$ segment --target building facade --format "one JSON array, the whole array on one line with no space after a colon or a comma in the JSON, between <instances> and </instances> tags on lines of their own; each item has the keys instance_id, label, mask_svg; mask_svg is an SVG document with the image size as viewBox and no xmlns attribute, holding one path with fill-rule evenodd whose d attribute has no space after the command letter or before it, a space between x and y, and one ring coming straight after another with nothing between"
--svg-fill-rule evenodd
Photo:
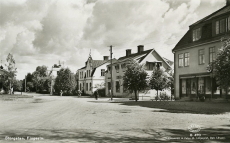
<instances>
[{"instance_id":1,"label":"building facade","mask_svg":"<svg viewBox=\"0 0 230 143\"><path fill-rule=\"evenodd\" d=\"M175 97L178 98L188 97L189 98L196 98L200 97L213 98L221 97L225 95L230 94L230 90L226 89L220 89L217 84L212 72L212 63L216 58L219 51L222 47L221 39L226 39L230 37L230 1L227 0L226 6L213 13L191 25L190 26L187 32L172 50L174 54L174 65Z\"/></svg>"},{"instance_id":2,"label":"building facade","mask_svg":"<svg viewBox=\"0 0 230 143\"><path fill-rule=\"evenodd\" d=\"M90 54L89 57L87 61L85 62L85 66L80 69L77 71L78 77L78 89L84 93L90 95L92 95L94 91L98 89L98 88L102 88L104 86L105 78L105 73L106 67L109 63L109 61L108 56L104 56L104 59L102 60L93 60Z\"/></svg>"},{"instance_id":3,"label":"building facade","mask_svg":"<svg viewBox=\"0 0 230 143\"><path fill-rule=\"evenodd\" d=\"M139 45L137 48L137 53L131 53L131 49L127 49L126 52L126 56L122 57L121 57L116 61L112 63L112 67L111 69L111 64L107 66L107 72L105 77L106 93L107 96L110 96L112 92L114 96L124 97L128 97L133 95L127 91L123 86L123 77L126 70L126 65L131 61L129 60L134 60L141 64L143 64L145 69L149 76L150 76L153 70L156 66L160 66L164 71L168 72L172 70L170 64L174 62L168 60L168 62L157 53L156 50L152 49L144 51L144 47L143 45ZM111 80L111 71L112 73L112 83ZM112 89L114 90L111 91L111 84L113 88ZM154 94L153 91L152 94Z\"/></svg>"}]
</instances>

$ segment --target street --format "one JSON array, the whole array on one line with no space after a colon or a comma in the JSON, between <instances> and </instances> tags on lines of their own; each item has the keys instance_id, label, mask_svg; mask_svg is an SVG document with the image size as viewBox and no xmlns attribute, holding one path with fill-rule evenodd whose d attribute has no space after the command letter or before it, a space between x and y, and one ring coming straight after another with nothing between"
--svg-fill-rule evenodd
<instances>
[{"instance_id":1,"label":"street","mask_svg":"<svg viewBox=\"0 0 230 143\"><path fill-rule=\"evenodd\" d=\"M95 100L94 98L89 98L70 96L64 97L35 94L31 94L34 98L20 98L13 100L0 100L0 138L1 142L9 142L5 137L24 137L37 138L37 142L131 142L171 142L170 139L174 138L174 141L183 142L194 142L192 139L182 140L182 137L190 137L192 132L193 136L196 134L187 129L192 125L196 125L200 127L199 134L204 137L209 137L209 140L202 140L202 142L210 142L210 136L224 137L219 139L216 138L212 141L224 142L227 138L226 134L229 133L230 113L210 115L204 114L176 113L158 112L163 109L141 107L137 106L128 106L110 102L108 98L99 98L99 100ZM31 140L27 140L25 141L18 141L21 142L31 142ZM175 137L180 137L180 139L175 139Z\"/></svg>"}]
</instances>

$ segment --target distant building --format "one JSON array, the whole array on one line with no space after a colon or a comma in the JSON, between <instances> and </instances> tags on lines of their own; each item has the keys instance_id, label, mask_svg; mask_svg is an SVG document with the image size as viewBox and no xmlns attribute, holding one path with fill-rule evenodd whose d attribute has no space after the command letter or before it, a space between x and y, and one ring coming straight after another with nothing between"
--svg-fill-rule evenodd
<instances>
[{"instance_id":1,"label":"distant building","mask_svg":"<svg viewBox=\"0 0 230 143\"><path fill-rule=\"evenodd\" d=\"M48 72L48 77L45 78L51 78L51 85L50 94L52 95L54 91L54 87L56 76L57 78L58 73L62 67L63 68L64 68L64 64L61 64L59 60L59 64L55 64L50 68L52 69L48 70L49 74Z\"/></svg>"},{"instance_id":2,"label":"distant building","mask_svg":"<svg viewBox=\"0 0 230 143\"><path fill-rule=\"evenodd\" d=\"M176 98L195 98L203 96L207 98L213 98L220 97L223 95L230 94L230 89L220 89L212 75L212 65L208 65L215 60L219 51L222 46L221 41L222 38L230 38L230 0L226 0L226 5L222 8L200 20L191 25L190 26L187 32L172 50L174 54L174 58L175 66L174 64L175 84L175 94Z\"/></svg>"},{"instance_id":3,"label":"distant building","mask_svg":"<svg viewBox=\"0 0 230 143\"><path fill-rule=\"evenodd\" d=\"M109 63L109 60L108 56L104 56L103 59L104 60L93 60L93 59L90 54L88 58L89 59L85 62L85 66L80 69L77 70L78 78L78 89L85 93L85 94L92 95L95 90L99 88L104 86L105 78L105 73L106 67ZM100 87L98 86L101 85Z\"/></svg>"},{"instance_id":4,"label":"distant building","mask_svg":"<svg viewBox=\"0 0 230 143\"><path fill-rule=\"evenodd\" d=\"M158 54L158 52L154 49L152 49L144 51L144 47L143 45L139 45L137 48L138 53L131 53L131 49L127 49L126 52L126 56L122 57L120 57L117 61L112 64L112 69L110 63L107 67L107 73L105 78L106 86L106 95L109 96L110 96L111 86L111 71L112 73L112 77L113 85L112 83L113 89L113 96L128 97L133 95L123 88L123 79L124 73L126 70L126 66L129 62L130 60L134 60L141 64L144 64L144 67L149 76L151 76L152 70L153 72L154 67L159 66L167 73L171 71L172 69L170 65L174 64L173 63L172 61L168 60L167 60ZM151 92L151 94L155 94L155 92ZM154 91L156 90L152 90L150 91ZM156 95L151 95L154 96Z\"/></svg>"}]
</instances>

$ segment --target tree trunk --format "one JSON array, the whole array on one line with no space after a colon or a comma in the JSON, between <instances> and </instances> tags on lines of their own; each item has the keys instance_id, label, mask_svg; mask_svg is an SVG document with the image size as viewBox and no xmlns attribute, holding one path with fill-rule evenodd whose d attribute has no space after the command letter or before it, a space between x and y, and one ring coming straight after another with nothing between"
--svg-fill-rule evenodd
<instances>
[{"instance_id":1,"label":"tree trunk","mask_svg":"<svg viewBox=\"0 0 230 143\"><path fill-rule=\"evenodd\" d=\"M134 93L135 91L135 100L137 103L137 91L135 89Z\"/></svg>"},{"instance_id":2,"label":"tree trunk","mask_svg":"<svg viewBox=\"0 0 230 143\"><path fill-rule=\"evenodd\" d=\"M158 89L157 92L157 99L159 99L158 93Z\"/></svg>"}]
</instances>

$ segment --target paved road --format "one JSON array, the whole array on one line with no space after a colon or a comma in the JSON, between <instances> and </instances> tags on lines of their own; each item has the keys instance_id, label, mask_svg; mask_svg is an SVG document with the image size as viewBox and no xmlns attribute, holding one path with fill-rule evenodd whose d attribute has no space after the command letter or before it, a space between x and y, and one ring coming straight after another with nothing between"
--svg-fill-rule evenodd
<instances>
[{"instance_id":1,"label":"paved road","mask_svg":"<svg viewBox=\"0 0 230 143\"><path fill-rule=\"evenodd\" d=\"M229 127L230 118L229 114L217 115L212 115L190 114L159 112L158 111L162 109L157 109L134 106L127 106L109 102L107 98L97 100L91 98L66 97L43 95L37 94L33 94L34 98L22 98L14 100L4 101L0 101L0 141L8 142L4 137L29 137L33 140L33 137L40 137L37 142L131 142L172 142L164 137L189 137L190 135L188 128L191 124L195 124L201 126L201 132L205 134L222 132L223 133L218 135L223 135L228 131L223 129ZM190 142L193 140L181 140L181 142ZM25 140L29 142L31 140Z\"/></svg>"}]
</instances>

